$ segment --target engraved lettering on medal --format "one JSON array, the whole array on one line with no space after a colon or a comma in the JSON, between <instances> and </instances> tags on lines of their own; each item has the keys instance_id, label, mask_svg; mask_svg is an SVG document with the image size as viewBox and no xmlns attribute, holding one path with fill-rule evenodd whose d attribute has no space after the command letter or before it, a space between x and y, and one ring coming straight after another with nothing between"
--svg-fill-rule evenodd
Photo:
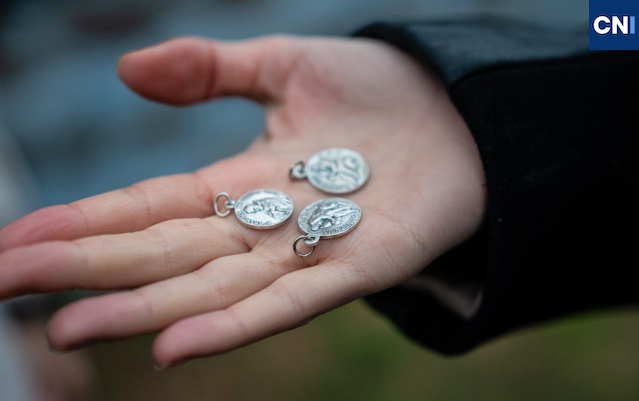
<instances>
[{"instance_id":1,"label":"engraved lettering on medal","mask_svg":"<svg viewBox=\"0 0 639 401\"><path fill-rule=\"evenodd\" d=\"M317 201L307 206L300 214L298 218L298 226L306 235L299 236L293 243L293 249L296 255L303 257L308 257L313 253L320 239L325 238L332 238L344 235L354 229L361 219L362 212L358 205L349 200L341 198L330 198ZM303 242L309 249L304 250L299 248L299 242Z\"/></svg>"},{"instance_id":2,"label":"engraved lettering on medal","mask_svg":"<svg viewBox=\"0 0 639 401\"><path fill-rule=\"evenodd\" d=\"M351 230L359 221L361 217L361 209L355 204L349 200L337 198L331 198L316 202L302 211L298 220L299 226L303 231L312 235L318 234L323 237L332 237L342 235Z\"/></svg>"},{"instance_id":3,"label":"engraved lettering on medal","mask_svg":"<svg viewBox=\"0 0 639 401\"><path fill-rule=\"evenodd\" d=\"M293 204L290 198L281 192L274 190L255 190L244 195L235 203L235 212L237 217L246 225L256 228L268 228L275 227L283 223L292 214L293 208Z\"/></svg>"}]
</instances>

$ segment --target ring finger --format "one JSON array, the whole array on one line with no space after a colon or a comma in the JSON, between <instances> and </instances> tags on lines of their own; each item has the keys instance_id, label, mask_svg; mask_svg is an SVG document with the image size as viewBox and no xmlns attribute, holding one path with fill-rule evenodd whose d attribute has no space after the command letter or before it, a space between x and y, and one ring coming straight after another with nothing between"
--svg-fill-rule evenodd
<instances>
[{"instance_id":1,"label":"ring finger","mask_svg":"<svg viewBox=\"0 0 639 401\"><path fill-rule=\"evenodd\" d=\"M96 340L121 338L159 330L181 319L207 312L223 309L267 287L278 278L291 270L291 264L283 260L269 259L262 255L253 252L245 254L223 257L215 260L193 272L126 292L115 293L82 300L68 306L57 312L49 325L49 340L52 347L62 350L70 349Z\"/></svg>"}]
</instances>

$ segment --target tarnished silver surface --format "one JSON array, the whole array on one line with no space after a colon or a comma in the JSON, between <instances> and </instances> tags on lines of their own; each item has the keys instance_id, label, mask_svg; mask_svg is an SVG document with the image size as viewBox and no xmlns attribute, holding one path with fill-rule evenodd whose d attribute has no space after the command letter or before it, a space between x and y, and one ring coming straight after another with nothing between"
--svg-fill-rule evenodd
<instances>
[{"instance_id":1,"label":"tarnished silver surface","mask_svg":"<svg viewBox=\"0 0 639 401\"><path fill-rule=\"evenodd\" d=\"M341 198L329 198L317 201L306 207L300 214L298 218L298 227L307 234L296 238L293 244L293 250L298 256L305 257L310 256L314 251L318 243L321 238L333 238L346 234L355 228L360 221L362 212L358 205L349 200ZM299 244L301 240L308 248L305 252L299 249Z\"/></svg>"},{"instance_id":2,"label":"tarnished silver surface","mask_svg":"<svg viewBox=\"0 0 639 401\"><path fill-rule=\"evenodd\" d=\"M294 208L292 200L286 195L279 191L271 189L260 189L246 193L237 200L231 203L236 215L243 224L252 228L259 229L267 229L276 227L284 223L291 215Z\"/></svg>"},{"instance_id":3,"label":"tarnished silver surface","mask_svg":"<svg viewBox=\"0 0 639 401\"><path fill-rule=\"evenodd\" d=\"M298 220L298 224L301 230L306 233L309 240L316 237L331 238L343 235L351 231L360 221L362 212L359 206L353 202L349 200L341 198L330 198L317 201L306 207L300 214ZM305 241L308 245L310 241Z\"/></svg>"},{"instance_id":4,"label":"tarnished silver surface","mask_svg":"<svg viewBox=\"0 0 639 401\"><path fill-rule=\"evenodd\" d=\"M360 188L367 182L370 172L368 165L362 156L358 153L349 149L341 148L332 148L317 153L312 156L305 165L299 162L293 165L291 172L292 178L307 178L312 185L325 192L339 194L350 193ZM301 165L303 168L303 172L300 171Z\"/></svg>"}]
</instances>

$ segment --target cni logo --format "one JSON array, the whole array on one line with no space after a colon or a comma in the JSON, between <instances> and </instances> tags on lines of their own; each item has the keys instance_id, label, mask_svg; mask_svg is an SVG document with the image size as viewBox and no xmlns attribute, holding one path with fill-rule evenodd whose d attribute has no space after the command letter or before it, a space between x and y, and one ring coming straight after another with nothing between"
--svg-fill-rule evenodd
<instances>
[{"instance_id":1,"label":"cni logo","mask_svg":"<svg viewBox=\"0 0 639 401\"><path fill-rule=\"evenodd\" d=\"M607 35L609 34L616 35L620 34L625 35L635 35L635 16L624 15L620 17L614 14L611 18L605 15L599 15L593 20L592 27L595 33L599 35Z\"/></svg>"},{"instance_id":2,"label":"cni logo","mask_svg":"<svg viewBox=\"0 0 639 401\"><path fill-rule=\"evenodd\" d=\"M636 32L637 28L636 23L636 16L639 16L639 0L589 0L589 50L639 50L639 32Z\"/></svg>"}]
</instances>

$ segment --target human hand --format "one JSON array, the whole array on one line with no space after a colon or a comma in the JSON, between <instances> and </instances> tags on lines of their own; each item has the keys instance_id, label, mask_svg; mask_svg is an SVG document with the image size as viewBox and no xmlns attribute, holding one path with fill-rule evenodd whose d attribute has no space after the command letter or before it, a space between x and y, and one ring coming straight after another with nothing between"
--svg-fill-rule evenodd
<instances>
[{"instance_id":1,"label":"human hand","mask_svg":"<svg viewBox=\"0 0 639 401\"><path fill-rule=\"evenodd\" d=\"M166 367L194 357L222 353L303 324L318 315L357 298L401 284L427 266L431 261L475 233L486 209L482 166L471 134L436 78L406 55L385 44L365 39L321 39L274 37L243 42L223 43L192 38L179 39L123 56L118 73L133 90L153 100L176 105L186 105L223 96L242 96L262 103L266 110L266 132L245 152L189 174L150 179L127 188L68 204L41 209L0 230L0 299L36 292L54 292L73 288L125 290L76 301L57 312L49 323L48 336L52 348L66 351L93 341L122 338L160 330L152 348L157 366ZM288 180L289 165L329 147L346 147L362 153L371 167L371 178L364 188L347 197L359 204L363 212L360 226L343 238L321 241L312 256L303 259L292 251L292 241L300 235L294 217L305 205L326 196L305 183ZM223 190L236 198L256 188L277 188L292 197L297 212L284 226L268 231L251 230L232 217L213 216L213 198Z\"/></svg>"}]
</instances>

